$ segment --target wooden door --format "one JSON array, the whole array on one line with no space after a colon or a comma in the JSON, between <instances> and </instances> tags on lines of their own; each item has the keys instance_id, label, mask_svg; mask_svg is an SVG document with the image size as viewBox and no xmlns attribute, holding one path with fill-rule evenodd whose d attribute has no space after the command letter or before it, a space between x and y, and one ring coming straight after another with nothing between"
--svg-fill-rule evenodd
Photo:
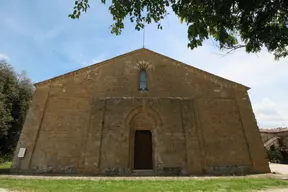
<instances>
[{"instance_id":1,"label":"wooden door","mask_svg":"<svg viewBox=\"0 0 288 192\"><path fill-rule=\"evenodd\" d=\"M147 130L138 130L135 132L134 147L134 169L153 169L152 156L152 136L151 131Z\"/></svg>"}]
</instances>

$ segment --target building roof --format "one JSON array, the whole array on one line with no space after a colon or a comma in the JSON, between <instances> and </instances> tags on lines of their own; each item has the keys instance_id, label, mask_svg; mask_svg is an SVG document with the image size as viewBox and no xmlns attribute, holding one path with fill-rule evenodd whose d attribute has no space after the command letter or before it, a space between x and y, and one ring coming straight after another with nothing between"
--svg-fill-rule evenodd
<instances>
[{"instance_id":1,"label":"building roof","mask_svg":"<svg viewBox=\"0 0 288 192\"><path fill-rule=\"evenodd\" d=\"M226 79L216 75L189 65L171 58L161 54L145 48L142 48L117 56L95 64L66 73L49 79L39 82L38 82L33 85L37 86L41 84L45 84L58 79L63 78L66 76L70 76L71 75L80 73L88 70L97 65L97 66L106 64L109 61L114 59L119 58L133 54L139 52L143 51L147 51L153 54L157 54L158 55L179 63L180 63L189 69L195 70L199 72L200 73L207 75L221 81L225 81L227 83L231 85L237 86L246 89L244 90L249 90L250 88L246 86L236 82Z\"/></svg>"},{"instance_id":2,"label":"building roof","mask_svg":"<svg viewBox=\"0 0 288 192\"><path fill-rule=\"evenodd\" d=\"M288 132L288 127L285 128L284 126L284 128L280 127L278 128L264 129L260 129L260 132L263 133L277 133Z\"/></svg>"}]
</instances>

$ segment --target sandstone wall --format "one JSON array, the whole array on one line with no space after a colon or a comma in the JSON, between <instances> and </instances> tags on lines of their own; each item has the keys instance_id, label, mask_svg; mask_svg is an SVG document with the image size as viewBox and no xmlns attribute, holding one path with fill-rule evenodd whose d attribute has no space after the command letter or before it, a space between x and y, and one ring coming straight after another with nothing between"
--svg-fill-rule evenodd
<instances>
[{"instance_id":1,"label":"sandstone wall","mask_svg":"<svg viewBox=\"0 0 288 192\"><path fill-rule=\"evenodd\" d=\"M219 78L214 77L196 69L192 69L178 62L146 50L142 50L116 58L80 71L38 85L16 151L16 155L20 147L27 147L27 153L21 161L15 156L13 163L13 167L23 171L28 170L32 171L86 174L130 174L133 167L133 139L134 131L138 129L150 129L152 133L153 147L153 163L155 174L161 174L170 169L179 171L183 174L254 172L269 172L268 164L265 156L259 132L246 89ZM139 70L146 67L148 91L139 91Z\"/></svg>"},{"instance_id":2,"label":"sandstone wall","mask_svg":"<svg viewBox=\"0 0 288 192\"><path fill-rule=\"evenodd\" d=\"M212 75L207 74L178 62L159 55L147 51L143 51L106 61L81 71L65 75L64 76L51 81L51 95L59 97L77 97L93 98L116 97L200 97L204 95L209 95L219 97L226 97L230 94L233 94L234 86L236 86L220 78L216 78ZM139 91L139 70L146 67L147 75L147 81L148 91L147 92ZM48 82L37 85L37 87L48 86ZM143 60L145 63L141 65L140 64Z\"/></svg>"},{"instance_id":3,"label":"sandstone wall","mask_svg":"<svg viewBox=\"0 0 288 192\"><path fill-rule=\"evenodd\" d=\"M52 169L49 167L53 167L54 171L62 171L62 169L69 169L66 171L76 172L79 165L79 159L83 154L82 150L87 139L87 130L89 122L91 106L91 100L86 98L69 98L49 97L45 112L45 115L39 133L37 142L31 163L31 168L39 170L46 169Z\"/></svg>"},{"instance_id":4,"label":"sandstone wall","mask_svg":"<svg viewBox=\"0 0 288 192\"><path fill-rule=\"evenodd\" d=\"M243 134L243 130L239 113L237 105L234 99L227 99L199 99L197 102L197 108L199 112L199 122L201 127L201 131L203 136L203 146L205 153L205 171L209 173L217 171L223 168L237 165L238 166L244 166L246 168L250 168L251 164L251 160L248 148L247 147L245 135Z\"/></svg>"},{"instance_id":5,"label":"sandstone wall","mask_svg":"<svg viewBox=\"0 0 288 192\"><path fill-rule=\"evenodd\" d=\"M15 153L13 160L13 168L16 169L20 169L24 171L26 171L30 169L31 160L31 156L32 156L36 146L37 140L39 133L39 128L41 125L44 115L45 108L46 106L50 89L49 85L44 87L40 87L35 91L33 96L33 100L27 113L27 114L23 128L16 148ZM21 159L17 157L20 148L26 148L25 158Z\"/></svg>"}]
</instances>

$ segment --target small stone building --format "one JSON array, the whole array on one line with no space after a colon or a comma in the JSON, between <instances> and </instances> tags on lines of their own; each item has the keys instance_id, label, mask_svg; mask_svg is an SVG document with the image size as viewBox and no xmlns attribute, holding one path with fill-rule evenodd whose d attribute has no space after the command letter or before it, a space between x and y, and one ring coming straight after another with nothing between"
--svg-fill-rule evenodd
<instances>
[{"instance_id":1,"label":"small stone building","mask_svg":"<svg viewBox=\"0 0 288 192\"><path fill-rule=\"evenodd\" d=\"M276 162L286 164L288 164L288 127L284 128L278 127L280 128L260 129L260 132L265 149L266 147L267 155L268 157L271 162Z\"/></svg>"},{"instance_id":2,"label":"small stone building","mask_svg":"<svg viewBox=\"0 0 288 192\"><path fill-rule=\"evenodd\" d=\"M36 84L36 90L18 143L13 162L13 170L31 173L52 173L90 175L189 175L210 174L265 173L270 172L261 138L247 92L249 88L240 84L230 81L143 48L116 57Z\"/></svg>"},{"instance_id":3,"label":"small stone building","mask_svg":"<svg viewBox=\"0 0 288 192\"><path fill-rule=\"evenodd\" d=\"M281 144L287 147L288 147L288 128L282 128L278 127L280 128L264 129L260 129L260 133L262 138L262 142L264 143L264 147L268 150L269 150L271 146L278 147L280 147ZM281 143L279 143L280 141L281 139Z\"/></svg>"}]
</instances>

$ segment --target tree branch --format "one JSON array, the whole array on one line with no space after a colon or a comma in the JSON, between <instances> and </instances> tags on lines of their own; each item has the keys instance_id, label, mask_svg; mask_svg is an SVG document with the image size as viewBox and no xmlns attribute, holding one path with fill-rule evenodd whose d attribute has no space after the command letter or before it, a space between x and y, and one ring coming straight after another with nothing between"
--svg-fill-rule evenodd
<instances>
[{"instance_id":1,"label":"tree branch","mask_svg":"<svg viewBox=\"0 0 288 192\"><path fill-rule=\"evenodd\" d=\"M232 53L233 52L239 49L246 47L246 45L242 44L236 45L231 47L225 46L221 48L220 47L219 45L215 40L211 39L213 44L219 49L222 50L226 50L228 51L224 54L219 54L223 56L223 57L225 56Z\"/></svg>"},{"instance_id":2,"label":"tree branch","mask_svg":"<svg viewBox=\"0 0 288 192\"><path fill-rule=\"evenodd\" d=\"M224 47L223 49L229 50L224 54L227 55L237 50L238 49L246 47L246 45L236 45L232 47Z\"/></svg>"}]
</instances>

